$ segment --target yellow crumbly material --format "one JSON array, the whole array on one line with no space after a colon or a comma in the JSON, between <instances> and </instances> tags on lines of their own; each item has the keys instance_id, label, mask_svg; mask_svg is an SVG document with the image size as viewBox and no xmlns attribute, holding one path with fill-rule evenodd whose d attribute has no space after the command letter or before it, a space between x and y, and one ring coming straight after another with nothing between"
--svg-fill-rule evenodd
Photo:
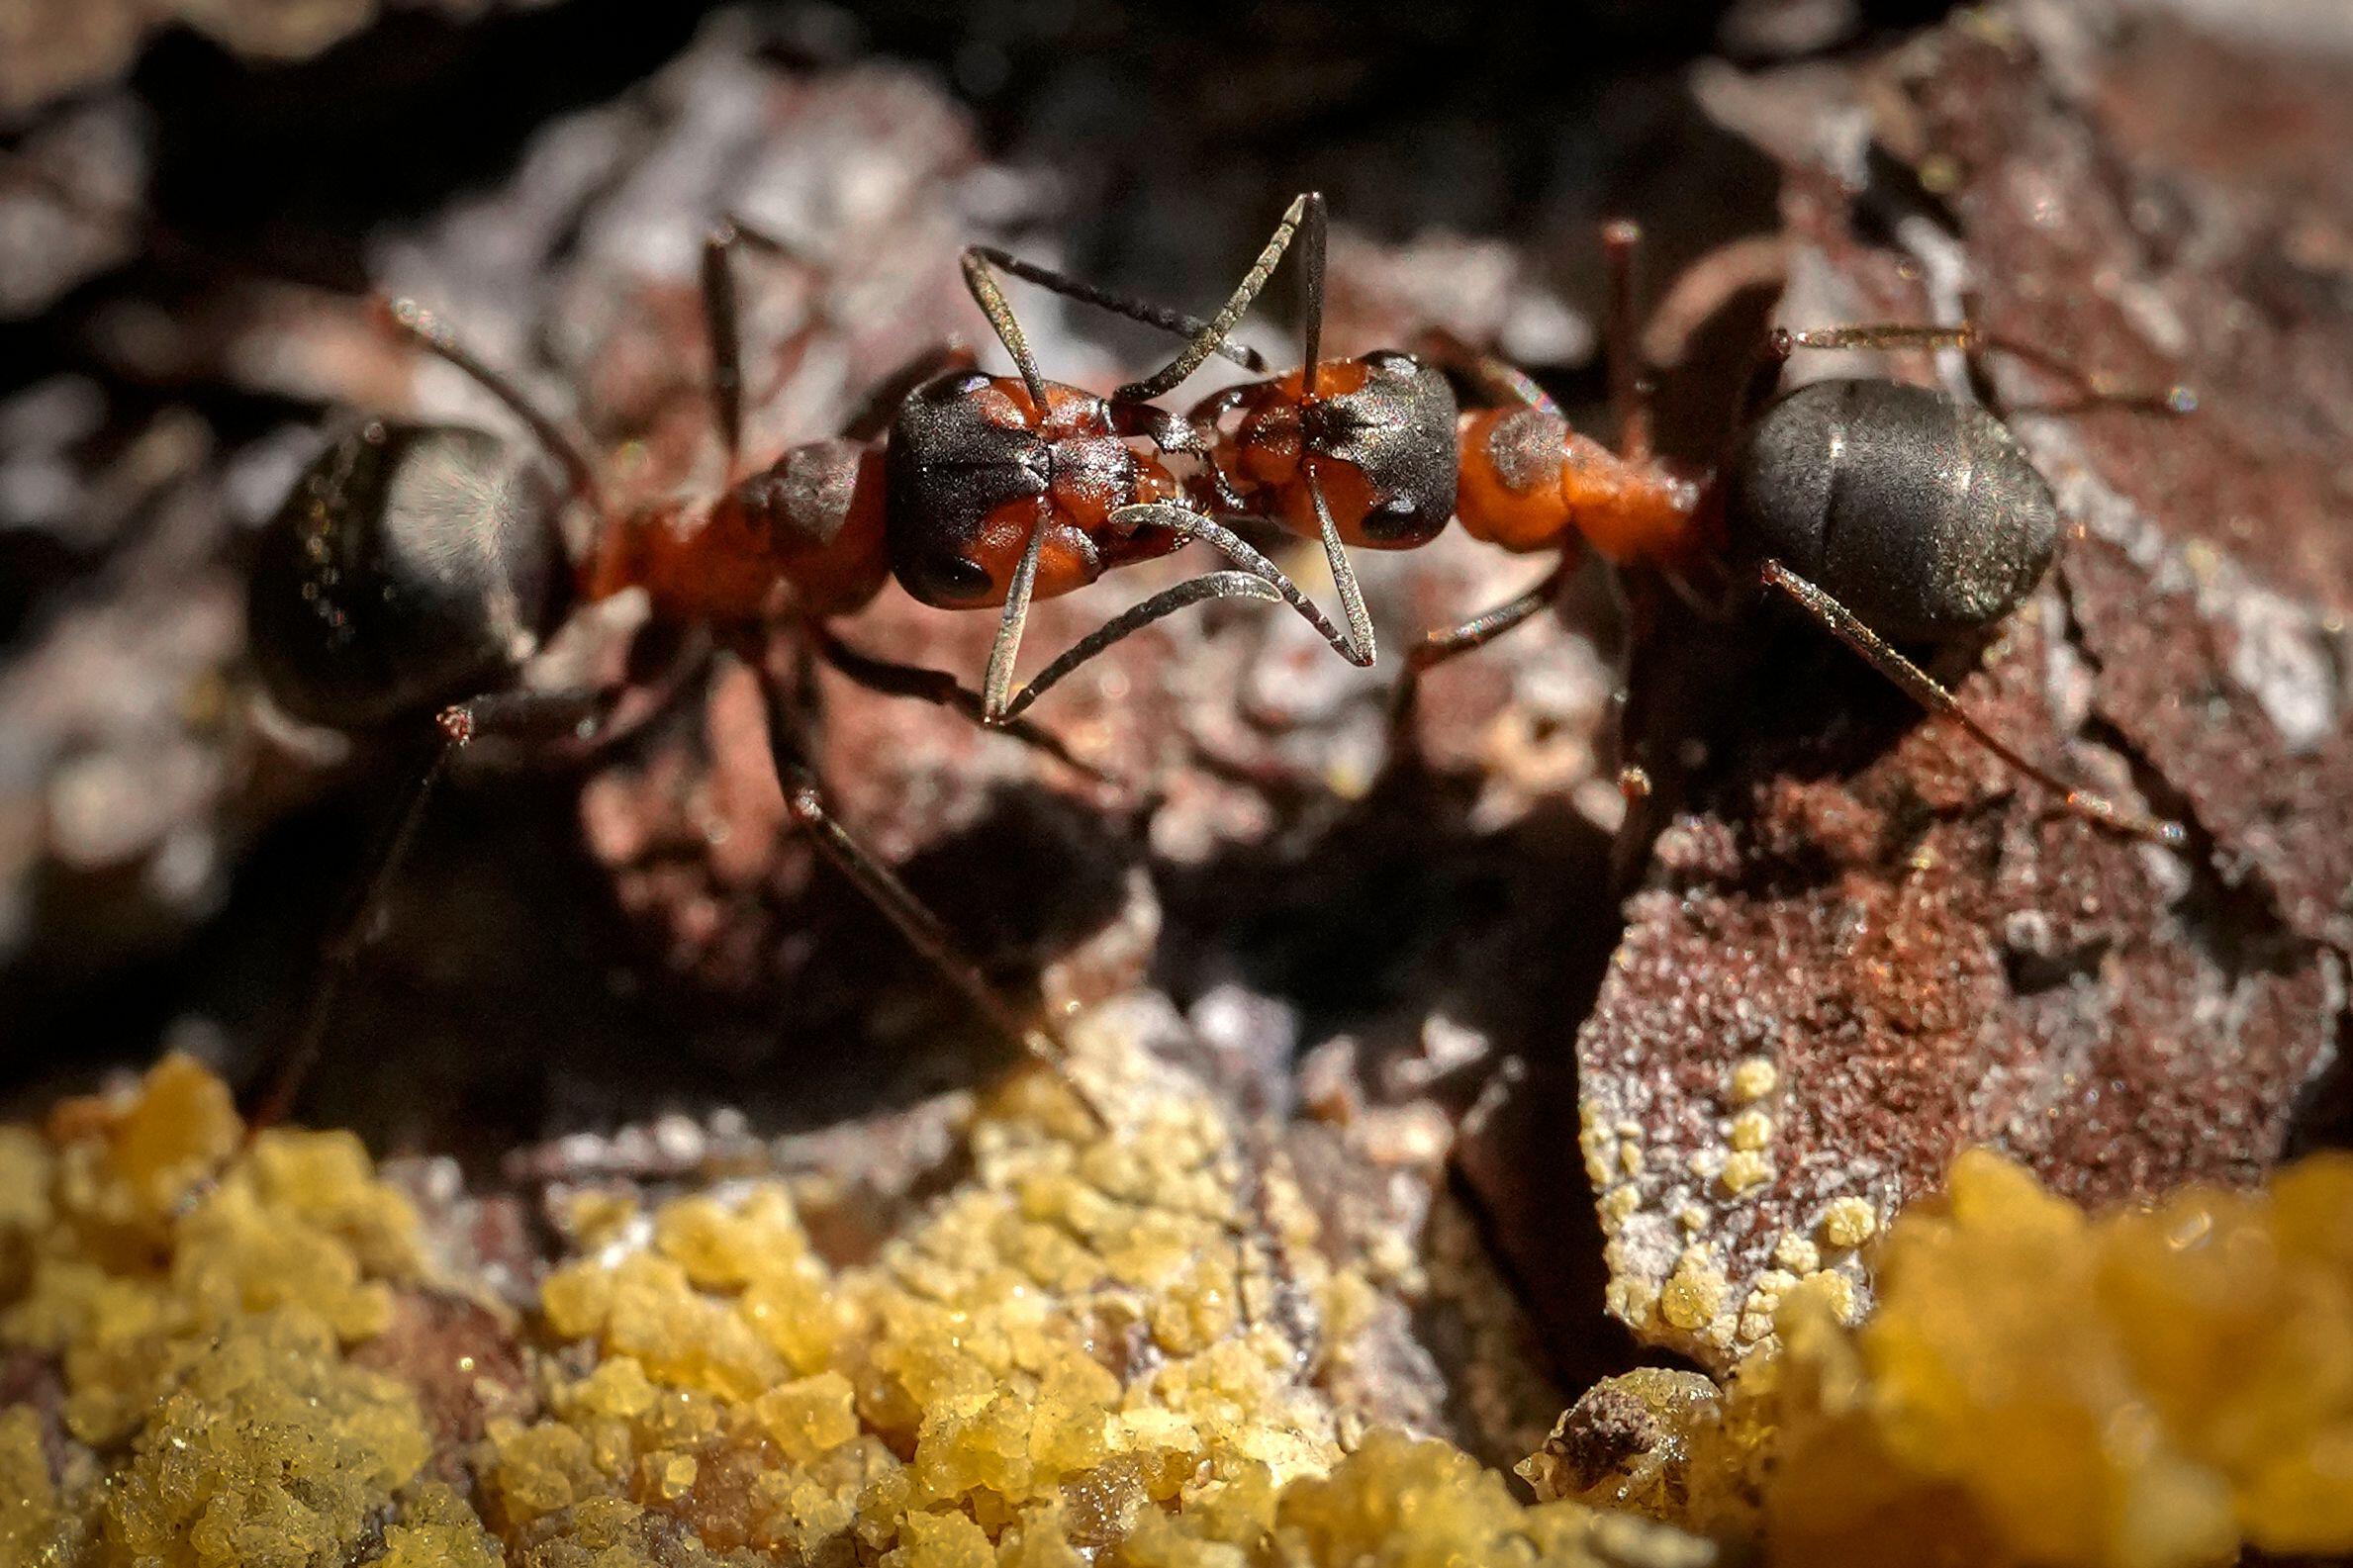
<instances>
[{"instance_id":1,"label":"yellow crumbly material","mask_svg":"<svg viewBox=\"0 0 2353 1568\"><path fill-rule=\"evenodd\" d=\"M62 1389L53 1416L70 1448L62 1474L52 1474L39 1414L27 1404L0 1419L0 1561L136 1563L144 1568L265 1567L345 1561L425 1462L430 1445L411 1389L345 1361L344 1348L385 1326L396 1282L418 1271L418 1218L404 1199L375 1181L365 1152L347 1135L271 1131L233 1163L242 1133L224 1087L189 1060L164 1061L132 1096L61 1105L44 1136L13 1128L0 1137L0 1351L34 1352L54 1368Z\"/></svg>"},{"instance_id":2,"label":"yellow crumbly material","mask_svg":"<svg viewBox=\"0 0 2353 1568\"><path fill-rule=\"evenodd\" d=\"M1955 1165L1945 1197L1900 1216L1878 1255L1878 1311L1859 1331L1839 1328L1822 1276L1790 1289L1778 1316L1783 1349L1747 1363L1720 1401L1632 1377L1618 1382L1647 1409L1661 1435L1650 1453L1582 1494L1589 1502L1620 1498L1664 1519L1729 1539L1761 1535L1776 1563L1876 1562L2181 1568L2231 1561L2243 1544L2280 1555L2353 1552L2353 1156L2319 1155L2280 1172L2263 1194L2187 1190L2151 1210L2090 1218L1994 1153L1972 1152Z\"/></svg>"},{"instance_id":3,"label":"yellow crumbly material","mask_svg":"<svg viewBox=\"0 0 2353 1568\"><path fill-rule=\"evenodd\" d=\"M1374 1285L1322 1259L1314 1217L1281 1170L1252 1171L1214 1103L1130 1049L1096 1077L1121 1126L1106 1134L1049 1077L1010 1084L969 1127L966 1172L868 1260L840 1267L816 1252L785 1183L737 1181L642 1215L607 1196L583 1203L574 1225L589 1249L545 1278L534 1314L515 1327L530 1387L454 1453L419 1379L444 1354L381 1336L423 1277L418 1218L344 1137L271 1131L238 1156L240 1130L218 1083L187 1061L165 1061L133 1095L66 1107L44 1133L1 1138L0 1223L0 1353L29 1353L57 1372L63 1399L0 1415L0 1563L283 1568L370 1561L398 1568L643 1568L775 1563L906 1568L1253 1568L1708 1564L1713 1548L1660 1526L1564 1503L1525 1507L1500 1478L1448 1444L1375 1429L1336 1405Z\"/></svg>"}]
</instances>

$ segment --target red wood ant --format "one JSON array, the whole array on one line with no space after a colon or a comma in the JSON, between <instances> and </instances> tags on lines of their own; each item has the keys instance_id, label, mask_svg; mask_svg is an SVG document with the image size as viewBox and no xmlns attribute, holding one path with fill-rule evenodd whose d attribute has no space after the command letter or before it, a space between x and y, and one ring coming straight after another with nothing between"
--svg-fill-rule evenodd
<instances>
[{"instance_id":1,"label":"red wood ant","mask_svg":"<svg viewBox=\"0 0 2353 1568\"><path fill-rule=\"evenodd\" d=\"M1485 356L1466 356L1468 372L1502 405L1462 415L1460 522L1474 536L1516 552L1558 551L1556 568L1529 594L1425 639L1410 652L1392 711L1403 736L1421 673L1518 626L1557 599L1586 546L1621 572L1652 572L1705 611L1720 617L1764 590L1785 597L1933 714L1948 716L2013 769L2058 795L2067 808L2118 831L2178 845L2182 827L2060 779L1993 732L1896 645L1946 646L1980 637L2013 613L2048 571L2062 527L2056 499L2007 426L1984 409L1931 389L1872 379L1820 380L1774 396L1781 366L1799 349L1951 348L2009 353L2079 387L2077 406L2110 405L2183 415L2196 405L2185 388L2154 395L2110 390L2038 347L1966 325L1880 324L1771 333L1741 384L1728 458L1699 476L1681 475L1650 451L1647 384L1634 347L1633 274L1640 230L1625 221L1606 226L1610 381L1621 431L1616 452L1577 432L1534 380ZM1692 586L1702 576L1730 583L1712 603ZM1640 770L1629 770L1630 788L1647 786Z\"/></svg>"},{"instance_id":2,"label":"red wood ant","mask_svg":"<svg viewBox=\"0 0 2353 1568\"><path fill-rule=\"evenodd\" d=\"M413 301L388 306L389 324L483 387L519 418L566 479L551 487L527 454L483 431L452 425L371 419L332 443L309 468L261 538L249 588L250 644L267 688L292 715L349 733L427 732L431 750L350 908L331 928L307 1012L253 1125L282 1117L314 1059L368 929L453 753L484 736L543 737L551 727L593 744L610 724L620 691L537 692L520 687L526 666L577 605L639 587L659 623L713 635L761 679L772 754L792 819L998 1032L1058 1063L1060 1043L1001 999L930 911L831 814L800 734L805 723L766 655L773 630L797 629L808 650L870 689L953 706L1071 762L1068 752L1016 716L1042 687L1010 692L1010 669L1027 603L1222 529L1105 527L1109 516L1178 491L1168 470L1127 438L1161 421L1040 378L1017 326L985 273L967 272L1022 372L1017 382L980 375L960 349L924 356L836 438L800 444L748 471L741 458L742 381L732 256L744 244L790 255L783 243L734 219L715 226L704 246L703 297L711 346L710 405L727 460L727 482L711 496L634 511L612 506L583 443ZM870 603L892 575L932 603L1007 605L985 698L943 673L890 663L846 647L822 622ZM1252 570L1206 578L1212 592L1305 602L1266 562L1235 540ZM572 568L557 524L572 504L598 519L587 562ZM1136 624L1206 596L1196 589L1122 617ZM1204 323L1160 312L1160 324L1190 335ZM1255 353L1235 347L1229 356L1260 369Z\"/></svg>"},{"instance_id":3,"label":"red wood ant","mask_svg":"<svg viewBox=\"0 0 2353 1568\"><path fill-rule=\"evenodd\" d=\"M1800 348L1957 348L2008 352L2081 387L2085 402L2186 414L2195 402L2180 388L2155 397L2107 390L2044 350L1975 328L1896 324L1772 333L1741 386L1730 457L1699 476L1679 473L1651 452L1648 388L1634 348L1635 224L1606 225L1610 386L1621 431L1617 451L1577 432L1532 377L1445 340L1440 352L1497 405L1457 415L1451 389L1430 362L1390 350L1329 363L1319 359L1325 204L1311 192L1298 198L1227 305L1164 371L1114 393L1114 407L1169 392L1223 342L1297 232L1302 245L1303 370L1212 395L1187 415L1207 462L1184 505L1228 515L1259 516L1322 540L1358 638L1341 652L1368 663L1372 638L1341 543L1410 549L1433 539L1453 512L1473 536L1515 552L1556 552L1559 562L1535 589L1413 647L1391 703L1393 741L1407 744L1421 674L1525 622L1559 598L1587 546L1620 572L1652 575L1719 618L1755 591L1781 594L1933 713L1948 715L2013 769L2057 793L2069 809L2118 830L2178 845L2182 828L2059 779L1996 735L1895 645L1946 645L1981 635L2012 613L2046 573L2061 529L2056 501L2008 428L1987 412L1936 391L1878 380L1825 380L1773 398L1781 365ZM1049 288L1148 321L1155 309L999 256L999 263ZM1113 516L1113 524L1170 526L1183 506L1149 500ZM1695 579L1728 581L1737 591L1708 603ZM1646 774L1627 769L1629 790L1647 788Z\"/></svg>"}]
</instances>

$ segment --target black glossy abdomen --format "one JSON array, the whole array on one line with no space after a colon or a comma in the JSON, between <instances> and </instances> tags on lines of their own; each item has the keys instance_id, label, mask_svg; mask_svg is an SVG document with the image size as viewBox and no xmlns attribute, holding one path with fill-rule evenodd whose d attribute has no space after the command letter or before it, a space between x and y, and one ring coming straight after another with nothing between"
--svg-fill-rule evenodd
<instances>
[{"instance_id":1,"label":"black glossy abdomen","mask_svg":"<svg viewBox=\"0 0 2353 1568\"><path fill-rule=\"evenodd\" d=\"M379 421L354 431L320 454L259 537L248 590L248 636L255 663L279 705L302 719L349 731L375 726L506 686L562 608L567 567L553 522L559 500L530 456L482 431L454 426Z\"/></svg>"},{"instance_id":2,"label":"black glossy abdomen","mask_svg":"<svg viewBox=\"0 0 2353 1568\"><path fill-rule=\"evenodd\" d=\"M1799 387L1768 406L1750 425L1726 475L1726 517L1736 549L1748 559L1776 558L1836 598L1881 635L1899 642L1939 643L1984 630L2012 612L2046 572L2058 539L2058 511L2051 492L2007 427L1983 410L1928 389L1874 380L1828 380Z\"/></svg>"}]
</instances>

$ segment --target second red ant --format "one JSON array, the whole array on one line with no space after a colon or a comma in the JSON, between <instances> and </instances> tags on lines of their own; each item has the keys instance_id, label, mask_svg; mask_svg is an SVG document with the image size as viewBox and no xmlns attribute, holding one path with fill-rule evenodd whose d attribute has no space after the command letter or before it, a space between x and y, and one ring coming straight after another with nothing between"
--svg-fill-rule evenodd
<instances>
[{"instance_id":1,"label":"second red ant","mask_svg":"<svg viewBox=\"0 0 2353 1568\"><path fill-rule=\"evenodd\" d=\"M1516 552L1556 553L1557 565L1532 590L1456 627L1428 635L1410 652L1392 703L1392 753L1409 745L1418 681L1428 669L1487 643L1555 602L1587 547L1617 571L1658 581L1717 618L1765 594L1795 604L1932 713L1949 717L2017 772L2053 791L2069 809L2118 831L2178 845L2181 826L2063 780L1993 732L1897 645L1946 645L1984 634L2014 611L2046 573L2061 532L2056 500L2006 425L1983 410L1933 390L1876 380L1822 380L1774 398L1780 366L1799 349L1950 347L2008 352L2079 387L2083 402L2180 414L2195 406L2182 388L2154 395L2113 392L2035 346L1966 326L1875 325L1772 333L1743 381L1726 456L1703 472L1684 475L1651 452L1647 384L1634 347L1634 224L1605 229L1609 376L1620 431L1615 451L1578 432L1533 379L1499 361L1444 343L1445 357L1496 406L1456 414L1444 382L1425 361L1390 351L1352 361L1319 361L1325 206L1312 192L1297 199L1229 304L1163 372L1114 394L1114 405L1165 394L1220 346L1296 232L1302 241L1303 370L1212 396L1189 416L1210 464L1185 503L1226 516L1257 517L1323 539L1354 624L1363 601L1340 550L1341 538L1377 547L1410 548L1432 539L1452 511L1473 536ZM1146 321L1154 310L1031 266L1021 276ZM1142 500L1115 524L1172 526L1178 503ZM1641 769L1628 770L1629 789L1647 787Z\"/></svg>"}]
</instances>

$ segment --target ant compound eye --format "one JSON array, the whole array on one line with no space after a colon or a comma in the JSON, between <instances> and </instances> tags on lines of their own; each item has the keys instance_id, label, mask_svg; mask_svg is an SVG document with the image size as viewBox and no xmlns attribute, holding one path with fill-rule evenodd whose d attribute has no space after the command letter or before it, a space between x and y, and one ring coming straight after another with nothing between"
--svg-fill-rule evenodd
<instances>
[{"instance_id":1,"label":"ant compound eye","mask_svg":"<svg viewBox=\"0 0 2353 1568\"><path fill-rule=\"evenodd\" d=\"M967 604L988 600L994 586L988 571L964 556L945 552L928 552L905 565L901 572L902 584L913 597L925 602L943 606Z\"/></svg>"},{"instance_id":2,"label":"ant compound eye","mask_svg":"<svg viewBox=\"0 0 2353 1568\"><path fill-rule=\"evenodd\" d=\"M1442 530L1451 507L1435 514L1409 497L1397 496L1371 507L1365 514L1361 526L1367 539L1385 546L1409 546L1425 542Z\"/></svg>"}]
</instances>

